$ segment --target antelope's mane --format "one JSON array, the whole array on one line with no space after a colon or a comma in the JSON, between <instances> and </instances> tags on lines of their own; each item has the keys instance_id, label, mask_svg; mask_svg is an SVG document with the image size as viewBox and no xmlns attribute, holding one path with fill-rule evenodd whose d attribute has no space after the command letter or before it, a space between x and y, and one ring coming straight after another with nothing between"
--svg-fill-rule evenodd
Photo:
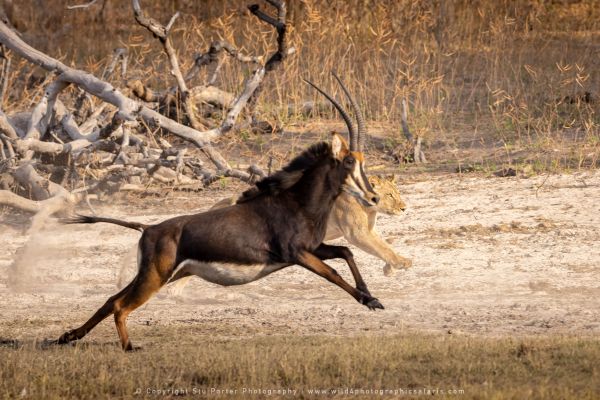
<instances>
[{"instance_id":1,"label":"antelope's mane","mask_svg":"<svg viewBox=\"0 0 600 400\"><path fill-rule=\"evenodd\" d=\"M306 172L310 170L324 160L328 158L334 158L330 144L326 142L320 142L312 145L295 158L287 165L282 169L263 179L257 182L254 187L247 190L238 198L237 203L243 203L263 194L270 195L276 195L290 188L298 182Z\"/></svg>"}]
</instances>

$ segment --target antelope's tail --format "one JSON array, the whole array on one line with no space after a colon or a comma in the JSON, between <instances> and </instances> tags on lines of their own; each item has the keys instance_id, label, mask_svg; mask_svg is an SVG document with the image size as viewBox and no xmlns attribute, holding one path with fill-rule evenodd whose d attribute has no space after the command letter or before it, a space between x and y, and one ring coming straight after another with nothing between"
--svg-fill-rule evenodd
<instances>
[{"instance_id":1,"label":"antelope's tail","mask_svg":"<svg viewBox=\"0 0 600 400\"><path fill-rule=\"evenodd\" d=\"M101 217L80 215L76 215L76 216L68 218L63 218L60 222L67 224L89 224L101 222L114 224L143 232L143 231L150 226L140 223L134 222L130 222L116 219Z\"/></svg>"}]
</instances>

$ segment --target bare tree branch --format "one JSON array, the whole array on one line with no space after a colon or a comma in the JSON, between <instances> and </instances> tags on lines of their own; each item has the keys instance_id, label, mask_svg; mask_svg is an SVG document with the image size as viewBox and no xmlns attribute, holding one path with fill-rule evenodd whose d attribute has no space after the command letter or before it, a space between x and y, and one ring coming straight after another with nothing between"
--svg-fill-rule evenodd
<instances>
[{"instance_id":1,"label":"bare tree branch","mask_svg":"<svg viewBox=\"0 0 600 400\"><path fill-rule=\"evenodd\" d=\"M14 128L10 123L8 119L2 110L0 110L0 133L2 133L11 139L16 139L19 137L18 136Z\"/></svg>"},{"instance_id":2,"label":"bare tree branch","mask_svg":"<svg viewBox=\"0 0 600 400\"><path fill-rule=\"evenodd\" d=\"M238 61L259 64L258 68L244 80L242 91L235 97L212 86L202 86L189 90L180 70L175 50L168 36L179 14L174 15L166 26L144 15L139 0L132 0L136 20L160 40L169 61L179 91L185 100L186 111L193 127L198 127L198 123L194 121L194 110L190 99L214 104L219 102L228 112L220 126L204 131L187 127L153 110L144 104L128 97L107 81L121 60L122 76L126 75L127 51L117 48L100 79L84 71L72 68L30 46L0 20L0 43L19 56L49 71L54 80L46 88L45 93L32 112L26 115L27 126L26 133L22 127L18 134L7 118L0 111L0 159L13 158L15 149L22 158L30 158L36 153L58 155L75 153L78 161L107 166L117 161L132 167L143 157L143 164L150 166L161 165L155 152L149 151L145 143L133 134L125 124L143 122L151 137L161 128L198 146L216 167L216 173L203 173L205 182L220 176L228 176L250 182L264 175L261 169L253 165L248 171L237 170L211 145L211 141L233 129L239 116L246 107L265 76L266 67L261 66L263 57L252 57L244 54L227 42L214 42L209 50L208 62L224 51ZM36 200L52 197L69 192L37 174L32 164L26 164L15 170L14 175L21 185L29 188ZM77 118L67 110L59 98L60 93L72 83L84 91L75 98L78 109L87 109ZM67 184L75 172L74 161L68 161L68 167L41 166L43 171L51 171L55 180ZM183 175L190 172L180 150L175 164L171 165L178 180L188 178ZM129 170L125 169L105 181L114 184L130 177ZM106 102L96 108L91 100L89 109L84 99L91 99L90 94ZM115 147L107 152L94 150L106 147L106 139L109 135ZM106 171L92 175L96 181L112 175ZM104 111L110 105L115 106L117 110ZM121 133L120 146L115 138ZM47 132L49 141L43 140ZM99 120L105 121L100 128ZM53 187L58 186L62 191Z\"/></svg>"},{"instance_id":3,"label":"bare tree branch","mask_svg":"<svg viewBox=\"0 0 600 400\"><path fill-rule=\"evenodd\" d=\"M108 107L109 103L103 103L97 107L87 119L79 126L79 130L82 135L87 136L91 134L95 129L99 128L99 120L107 107Z\"/></svg>"},{"instance_id":4,"label":"bare tree branch","mask_svg":"<svg viewBox=\"0 0 600 400\"><path fill-rule=\"evenodd\" d=\"M244 63L248 63L263 64L263 56L258 56L260 57L246 55L240 52L237 48L227 41L222 40L212 42L207 52L202 54L196 55L193 66L186 75L185 79L189 80L199 73L202 67L218 61L219 59L219 54L224 51L237 60ZM213 84L216 77L215 74L209 80L208 85Z\"/></svg>"},{"instance_id":5,"label":"bare tree branch","mask_svg":"<svg viewBox=\"0 0 600 400\"><path fill-rule=\"evenodd\" d=\"M166 24L165 31L167 35L168 35L177 18L181 15L180 14L179 12L176 12L171 18L167 25Z\"/></svg>"},{"instance_id":6,"label":"bare tree branch","mask_svg":"<svg viewBox=\"0 0 600 400\"><path fill-rule=\"evenodd\" d=\"M287 26L286 22L287 10L285 1L279 0L268 0L269 4L276 8L277 12L277 19L271 17L260 11L260 7L257 3L248 7L251 13L252 13L263 21L275 27L278 34L278 50L270 57L265 65L267 72L274 70L288 54L287 43Z\"/></svg>"},{"instance_id":7,"label":"bare tree branch","mask_svg":"<svg viewBox=\"0 0 600 400\"><path fill-rule=\"evenodd\" d=\"M11 63L11 59L5 50L4 46L0 46L0 56L2 59L2 65L0 73L0 108L2 108L6 94L8 86L8 81Z\"/></svg>"},{"instance_id":8,"label":"bare tree branch","mask_svg":"<svg viewBox=\"0 0 600 400\"><path fill-rule=\"evenodd\" d=\"M33 110L28 126L25 138L30 138L39 139L43 137L50 122L55 104L59 93L67 87L71 83L59 76L53 83L48 86L41 100Z\"/></svg>"},{"instance_id":9,"label":"bare tree branch","mask_svg":"<svg viewBox=\"0 0 600 400\"><path fill-rule=\"evenodd\" d=\"M197 130L201 130L205 128L196 116L194 105L189 96L189 91L182 74L176 54L169 37L169 32L178 16L179 16L179 11L172 17L167 26L163 26L157 21L146 16L142 10L138 0L132 0L132 4L134 11L136 21L142 26L149 30L153 35L159 39L168 58L171 68L170 72L175 77L186 113L192 127Z\"/></svg>"},{"instance_id":10,"label":"bare tree branch","mask_svg":"<svg viewBox=\"0 0 600 400\"><path fill-rule=\"evenodd\" d=\"M279 19L276 19L266 14L260 10L260 6L257 4L253 4L248 7L250 11L257 17L261 20L273 26L277 29L284 29L286 23L281 23ZM280 8L272 2L269 3L275 7Z\"/></svg>"},{"instance_id":11,"label":"bare tree branch","mask_svg":"<svg viewBox=\"0 0 600 400\"><path fill-rule=\"evenodd\" d=\"M82 9L87 8L95 4L98 0L92 0L86 4L66 6L67 9L69 10L78 9Z\"/></svg>"},{"instance_id":12,"label":"bare tree branch","mask_svg":"<svg viewBox=\"0 0 600 400\"><path fill-rule=\"evenodd\" d=\"M113 52L110 63L105 68L100 79L104 81L108 79L113 73L116 67L117 63L121 62L121 79L125 79L126 75L128 58L127 50L124 48L116 48ZM86 118L86 112L88 110L84 105L85 100L88 99L90 103L90 110L94 116L93 103L90 95L84 90L80 88L80 93L75 102L74 109L74 116L79 121ZM97 119L97 113L95 118Z\"/></svg>"},{"instance_id":13,"label":"bare tree branch","mask_svg":"<svg viewBox=\"0 0 600 400\"><path fill-rule=\"evenodd\" d=\"M125 78L126 76L128 58L127 49L125 48L115 48L112 55L111 60L101 76L101 79L104 80L108 79L112 74L115 69L118 62L121 61L121 78Z\"/></svg>"},{"instance_id":14,"label":"bare tree branch","mask_svg":"<svg viewBox=\"0 0 600 400\"><path fill-rule=\"evenodd\" d=\"M172 17L168 25L164 26L154 19L146 16L143 12L140 5L139 0L132 0L132 4L136 21L142 26L149 30L161 42L168 57L171 68L171 73L176 79L180 91L183 95L187 94L188 89L180 69L176 54L169 37L169 32L179 14L178 12Z\"/></svg>"},{"instance_id":15,"label":"bare tree branch","mask_svg":"<svg viewBox=\"0 0 600 400\"><path fill-rule=\"evenodd\" d=\"M219 134L222 134L230 130L233 126L239 114L259 87L265 75L266 69L262 67L256 70L251 76L246 79L243 92L236 99L221 126L219 129Z\"/></svg>"},{"instance_id":16,"label":"bare tree branch","mask_svg":"<svg viewBox=\"0 0 600 400\"><path fill-rule=\"evenodd\" d=\"M33 152L55 154L55 155L68 153L80 150L92 144L93 143L85 139L80 139L74 140L68 143L59 143L42 141L34 138L18 139L10 139L6 136L0 134L0 137L6 141L10 141L17 152L23 155Z\"/></svg>"},{"instance_id":17,"label":"bare tree branch","mask_svg":"<svg viewBox=\"0 0 600 400\"><path fill-rule=\"evenodd\" d=\"M31 191L34 200L44 200L59 195L63 195L69 193L63 187L55 183L41 177L33 167L31 163L27 163L16 169L13 175L18 182L25 188Z\"/></svg>"},{"instance_id":18,"label":"bare tree branch","mask_svg":"<svg viewBox=\"0 0 600 400\"><path fill-rule=\"evenodd\" d=\"M398 158L406 162L411 160L415 163L428 163L424 153L421 148L422 143L422 139L420 136L414 137L409 128L407 114L407 105L406 100L404 97L401 102L402 109L401 110L401 124L403 132L408 144L406 148L401 153Z\"/></svg>"},{"instance_id":19,"label":"bare tree branch","mask_svg":"<svg viewBox=\"0 0 600 400\"><path fill-rule=\"evenodd\" d=\"M20 196L8 190L0 190L0 205L7 206L19 209L27 212L36 213L42 208L42 202L38 201L30 200Z\"/></svg>"},{"instance_id":20,"label":"bare tree branch","mask_svg":"<svg viewBox=\"0 0 600 400\"><path fill-rule=\"evenodd\" d=\"M7 25L0 21L0 42L22 57L33 63L38 65L47 70L59 73L62 80L76 84L92 94L117 107L122 118L126 120L134 120L138 115L151 124L155 124L172 133L201 147L212 139L216 137L216 132L211 131L201 132L178 123L123 95L118 89L88 73L68 67L57 60L33 48L21 40Z\"/></svg>"},{"instance_id":21,"label":"bare tree branch","mask_svg":"<svg viewBox=\"0 0 600 400\"><path fill-rule=\"evenodd\" d=\"M180 92L183 96L187 114L192 126L199 125L193 107L190 100L189 91L181 73L175 53L168 35L169 33L168 29L155 20L146 16L143 12L138 0L132 0L136 21L155 35L160 40L169 59L172 68L171 72L176 78ZM212 132L218 136L228 132L233 126L239 114L244 108L264 77L265 72L265 68L258 68L245 82L243 91L236 99L221 126L206 132ZM225 42L215 42L214 46L213 55L223 48L231 54L237 57L242 57L234 47ZM218 165L221 164L217 157L211 159L219 169L223 169ZM285 20L285 5L283 5L283 17ZM206 154L214 154L213 150Z\"/></svg>"},{"instance_id":22,"label":"bare tree branch","mask_svg":"<svg viewBox=\"0 0 600 400\"><path fill-rule=\"evenodd\" d=\"M401 102L402 107L401 112L401 124L403 132L407 140L407 141L412 142L413 140L413 136L411 132L410 131L407 120L407 110L406 99L403 98Z\"/></svg>"},{"instance_id":23,"label":"bare tree branch","mask_svg":"<svg viewBox=\"0 0 600 400\"><path fill-rule=\"evenodd\" d=\"M287 26L286 22L287 10L285 1L281 0L268 0L268 3L277 10L277 18L274 18L261 11L259 4L250 5L248 8L251 13L261 20L275 27L278 34L277 43L278 41L278 48L276 52L271 55L264 66L266 73L274 71L289 54L293 53L293 48L288 50L287 45ZM254 115L258 99L262 91L262 84L254 92L249 100L248 107L250 115Z\"/></svg>"},{"instance_id":24,"label":"bare tree branch","mask_svg":"<svg viewBox=\"0 0 600 400\"><path fill-rule=\"evenodd\" d=\"M99 136L100 129L95 129L90 133L86 135L81 130L77 125L74 120L72 114L66 113L60 122L63 128L69 137L73 140L86 140L92 142L98 140Z\"/></svg>"}]
</instances>

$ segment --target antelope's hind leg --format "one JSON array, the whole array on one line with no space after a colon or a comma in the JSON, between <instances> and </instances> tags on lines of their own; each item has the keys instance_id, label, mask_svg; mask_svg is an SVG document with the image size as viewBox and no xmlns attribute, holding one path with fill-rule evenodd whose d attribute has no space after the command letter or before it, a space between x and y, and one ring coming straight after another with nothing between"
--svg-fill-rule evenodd
<instances>
[{"instance_id":1,"label":"antelope's hind leg","mask_svg":"<svg viewBox=\"0 0 600 400\"><path fill-rule=\"evenodd\" d=\"M126 320L128 315L147 301L167 282L175 264L177 246L175 241L167 236L153 240L148 237L145 232L140 246L141 256L140 268L137 275L129 285L112 297L81 327L67 332L58 339L57 343L63 344L82 338L100 322L113 313L122 348L127 351L133 350L126 326Z\"/></svg>"},{"instance_id":2,"label":"antelope's hind leg","mask_svg":"<svg viewBox=\"0 0 600 400\"><path fill-rule=\"evenodd\" d=\"M78 340L82 338L94 328L99 323L114 312L115 306L116 304L132 286L133 282L132 282L116 294L110 297L102 307L96 311L96 313L86 322L78 328L68 331L61 335L55 343L60 344L66 344L72 341Z\"/></svg>"}]
</instances>

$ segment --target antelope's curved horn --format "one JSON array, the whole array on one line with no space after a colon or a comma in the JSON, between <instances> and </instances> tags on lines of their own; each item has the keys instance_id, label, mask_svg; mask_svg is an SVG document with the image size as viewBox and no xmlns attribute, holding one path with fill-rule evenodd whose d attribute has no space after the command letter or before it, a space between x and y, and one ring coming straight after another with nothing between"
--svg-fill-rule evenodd
<instances>
[{"instance_id":1,"label":"antelope's curved horn","mask_svg":"<svg viewBox=\"0 0 600 400\"><path fill-rule=\"evenodd\" d=\"M333 98L309 80L303 78L303 80L314 88L329 100L334 106L340 114L344 120L347 126L349 132L350 146L350 151L357 151L357 132L352 120L348 114L338 102Z\"/></svg>"},{"instance_id":2,"label":"antelope's curved horn","mask_svg":"<svg viewBox=\"0 0 600 400\"><path fill-rule=\"evenodd\" d=\"M366 134L366 129L364 119L357 102L355 100L351 95L336 73L332 70L332 74L338 82L348 99L353 109L357 121L358 127L357 136L356 140L358 145L357 150L358 151L362 152L364 147L364 141Z\"/></svg>"}]
</instances>

